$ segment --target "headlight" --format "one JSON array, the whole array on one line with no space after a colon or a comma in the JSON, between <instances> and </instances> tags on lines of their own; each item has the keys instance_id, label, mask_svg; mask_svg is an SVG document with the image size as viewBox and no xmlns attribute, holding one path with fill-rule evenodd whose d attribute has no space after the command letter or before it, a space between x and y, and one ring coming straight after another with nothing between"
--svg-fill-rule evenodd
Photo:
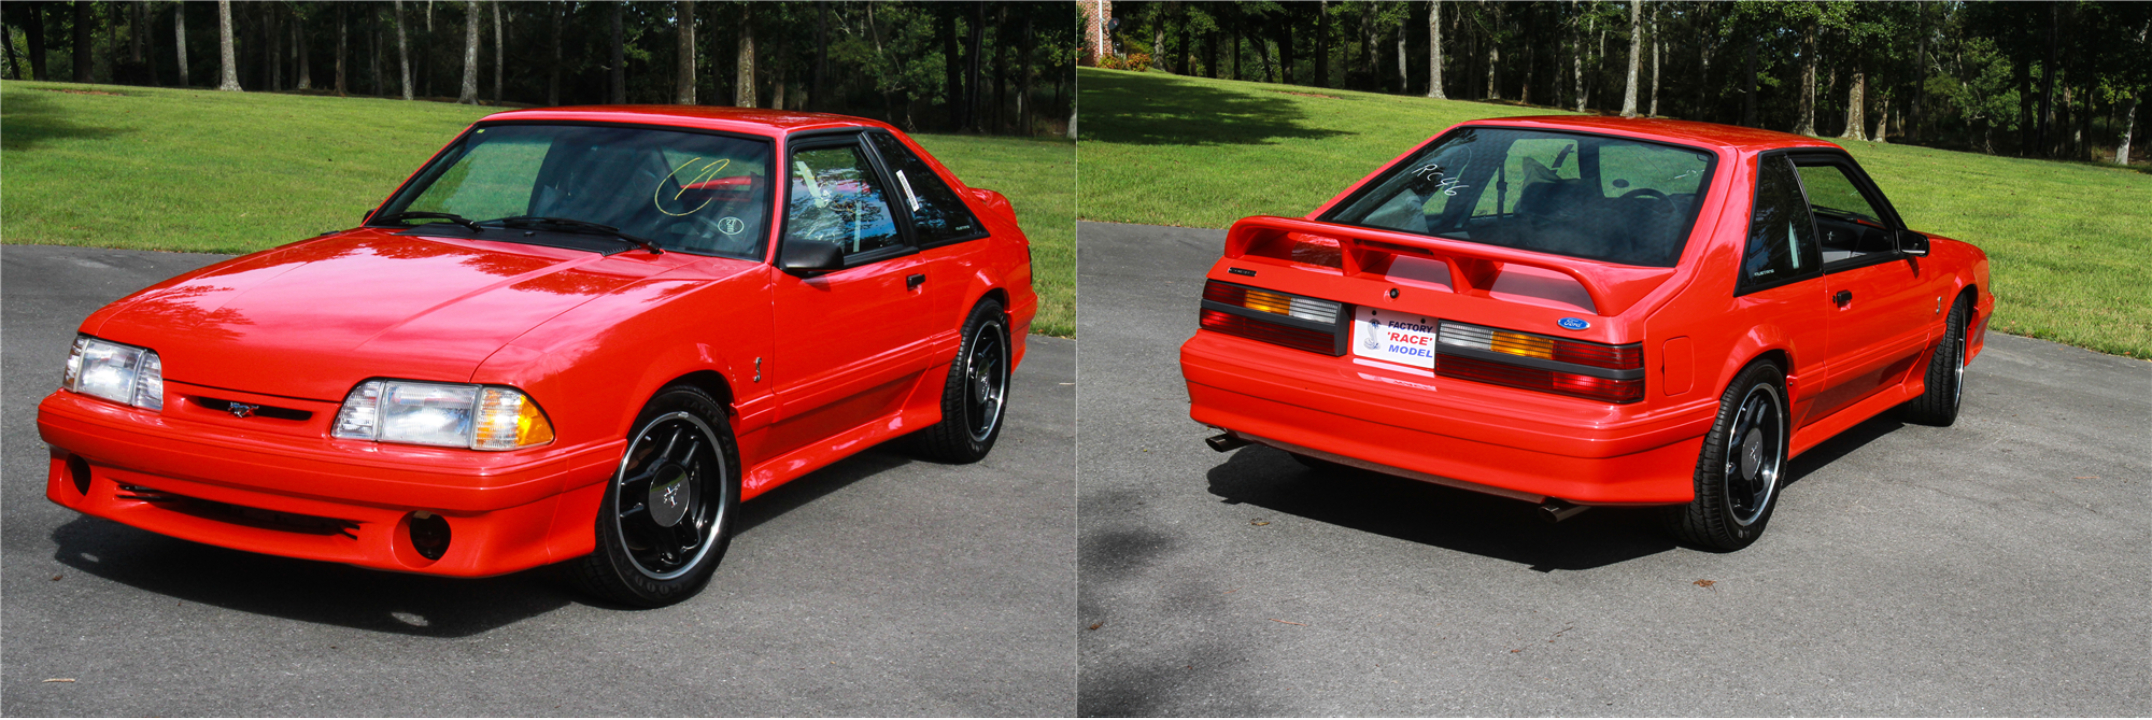
<instances>
[{"instance_id":1,"label":"headlight","mask_svg":"<svg viewBox=\"0 0 2152 720\"><path fill-rule=\"evenodd\" d=\"M339 438L489 450L511 450L551 442L554 433L546 416L525 394L507 387L384 380L370 380L353 389L340 410L331 434Z\"/></svg>"},{"instance_id":2,"label":"headlight","mask_svg":"<svg viewBox=\"0 0 2152 720\"><path fill-rule=\"evenodd\" d=\"M147 349L107 341L79 334L73 343L63 379L63 387L68 390L142 408L161 411L163 396L161 361L155 352Z\"/></svg>"}]
</instances>

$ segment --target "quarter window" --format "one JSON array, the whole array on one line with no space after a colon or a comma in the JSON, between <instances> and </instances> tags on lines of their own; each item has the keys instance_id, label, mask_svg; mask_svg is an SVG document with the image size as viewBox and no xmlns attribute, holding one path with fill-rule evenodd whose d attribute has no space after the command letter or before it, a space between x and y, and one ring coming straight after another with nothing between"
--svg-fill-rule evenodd
<instances>
[{"instance_id":1,"label":"quarter window","mask_svg":"<svg viewBox=\"0 0 2152 720\"><path fill-rule=\"evenodd\" d=\"M902 245L885 193L859 146L853 145L795 150L791 158L791 181L786 229L788 240L811 240L838 244L848 257Z\"/></svg>"},{"instance_id":2,"label":"quarter window","mask_svg":"<svg viewBox=\"0 0 2152 720\"><path fill-rule=\"evenodd\" d=\"M980 237L984 236L981 226L955 191L946 184L935 171L894 137L883 133L869 133L899 185L898 192L910 211L914 229L922 245Z\"/></svg>"},{"instance_id":3,"label":"quarter window","mask_svg":"<svg viewBox=\"0 0 2152 720\"><path fill-rule=\"evenodd\" d=\"M1791 281L1815 273L1821 264L1815 227L1802 194L1799 179L1790 160L1783 156L1768 156L1760 159L1756 190L1738 286L1742 292Z\"/></svg>"}]
</instances>

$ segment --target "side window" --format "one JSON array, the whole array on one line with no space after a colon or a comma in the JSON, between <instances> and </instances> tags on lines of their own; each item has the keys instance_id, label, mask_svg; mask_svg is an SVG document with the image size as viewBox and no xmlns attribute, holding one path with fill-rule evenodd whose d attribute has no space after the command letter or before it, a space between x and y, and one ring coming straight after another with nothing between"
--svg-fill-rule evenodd
<instances>
[{"instance_id":1,"label":"side window","mask_svg":"<svg viewBox=\"0 0 2152 720\"><path fill-rule=\"evenodd\" d=\"M850 256L902 245L885 193L860 148L856 144L795 150L790 157L790 188L787 211L786 238L836 243Z\"/></svg>"},{"instance_id":2,"label":"side window","mask_svg":"<svg viewBox=\"0 0 2152 720\"><path fill-rule=\"evenodd\" d=\"M1799 165L1798 171L1816 221L1824 262L1834 263L1877 252L1891 252L1894 248L1882 214L1861 191L1850 175L1851 168L1834 162Z\"/></svg>"},{"instance_id":3,"label":"side window","mask_svg":"<svg viewBox=\"0 0 2152 720\"><path fill-rule=\"evenodd\" d=\"M1737 287L1738 293L1814 274L1821 264L1815 233L1815 226L1802 193L1799 177L1789 159L1783 156L1769 156L1760 160L1754 202Z\"/></svg>"},{"instance_id":4,"label":"side window","mask_svg":"<svg viewBox=\"0 0 2152 720\"><path fill-rule=\"evenodd\" d=\"M914 229L921 245L984 236L983 227L958 196L930 166L916 156L895 137L881 133L869 133L899 185L898 192L911 213Z\"/></svg>"}]
</instances>

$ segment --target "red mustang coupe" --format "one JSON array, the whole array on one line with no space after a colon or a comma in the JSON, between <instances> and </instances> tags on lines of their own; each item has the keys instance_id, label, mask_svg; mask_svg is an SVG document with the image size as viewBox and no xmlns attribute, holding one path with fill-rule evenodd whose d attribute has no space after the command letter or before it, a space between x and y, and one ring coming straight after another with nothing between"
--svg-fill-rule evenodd
<instances>
[{"instance_id":1,"label":"red mustang coupe","mask_svg":"<svg viewBox=\"0 0 2152 720\"><path fill-rule=\"evenodd\" d=\"M1957 415L1965 364L1980 351L1993 302L1985 253L1972 245L1910 230L1869 176L1841 148L1809 137L1691 122L1582 117L1531 117L1469 122L1446 130L1301 219L1250 217L1235 223L1203 292L1199 332L1181 348L1193 419L1226 431L1209 442L1221 452L1251 441L1284 449L1313 466L1342 464L1540 503L1555 520L1590 505L1666 505L1673 534L1698 547L1732 551L1753 543L1769 522L1788 459L1872 416L1897 407L1912 421L1947 426Z\"/></svg>"},{"instance_id":2,"label":"red mustang coupe","mask_svg":"<svg viewBox=\"0 0 2152 720\"><path fill-rule=\"evenodd\" d=\"M417 573L485 577L567 560L578 585L623 603L660 606L697 592L723 555L740 502L882 441L910 433L924 454L953 463L982 459L1000 434L1009 382L1035 311L1028 243L1003 195L966 186L903 134L881 123L835 115L690 107L585 107L507 112L488 117L455 139L355 228L244 256L163 282L107 306L83 321L59 389L39 405L39 431L52 448L47 497L75 510L177 537L251 551Z\"/></svg>"}]
</instances>

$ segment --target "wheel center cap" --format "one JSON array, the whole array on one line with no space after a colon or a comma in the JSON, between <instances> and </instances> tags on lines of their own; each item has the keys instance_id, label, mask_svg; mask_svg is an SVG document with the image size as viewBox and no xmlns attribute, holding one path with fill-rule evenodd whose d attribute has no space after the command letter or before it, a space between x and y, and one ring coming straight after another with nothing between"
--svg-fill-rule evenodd
<instances>
[{"instance_id":1,"label":"wheel center cap","mask_svg":"<svg viewBox=\"0 0 2152 720\"><path fill-rule=\"evenodd\" d=\"M652 521L661 527L672 527L684 517L692 504L692 484L688 482L690 476L685 467L669 463L659 469L650 486L646 502Z\"/></svg>"},{"instance_id":2,"label":"wheel center cap","mask_svg":"<svg viewBox=\"0 0 2152 720\"><path fill-rule=\"evenodd\" d=\"M1742 475L1746 478L1755 478L1762 462L1761 456L1763 442L1761 430L1752 429L1747 435L1743 442L1740 462Z\"/></svg>"}]
</instances>

